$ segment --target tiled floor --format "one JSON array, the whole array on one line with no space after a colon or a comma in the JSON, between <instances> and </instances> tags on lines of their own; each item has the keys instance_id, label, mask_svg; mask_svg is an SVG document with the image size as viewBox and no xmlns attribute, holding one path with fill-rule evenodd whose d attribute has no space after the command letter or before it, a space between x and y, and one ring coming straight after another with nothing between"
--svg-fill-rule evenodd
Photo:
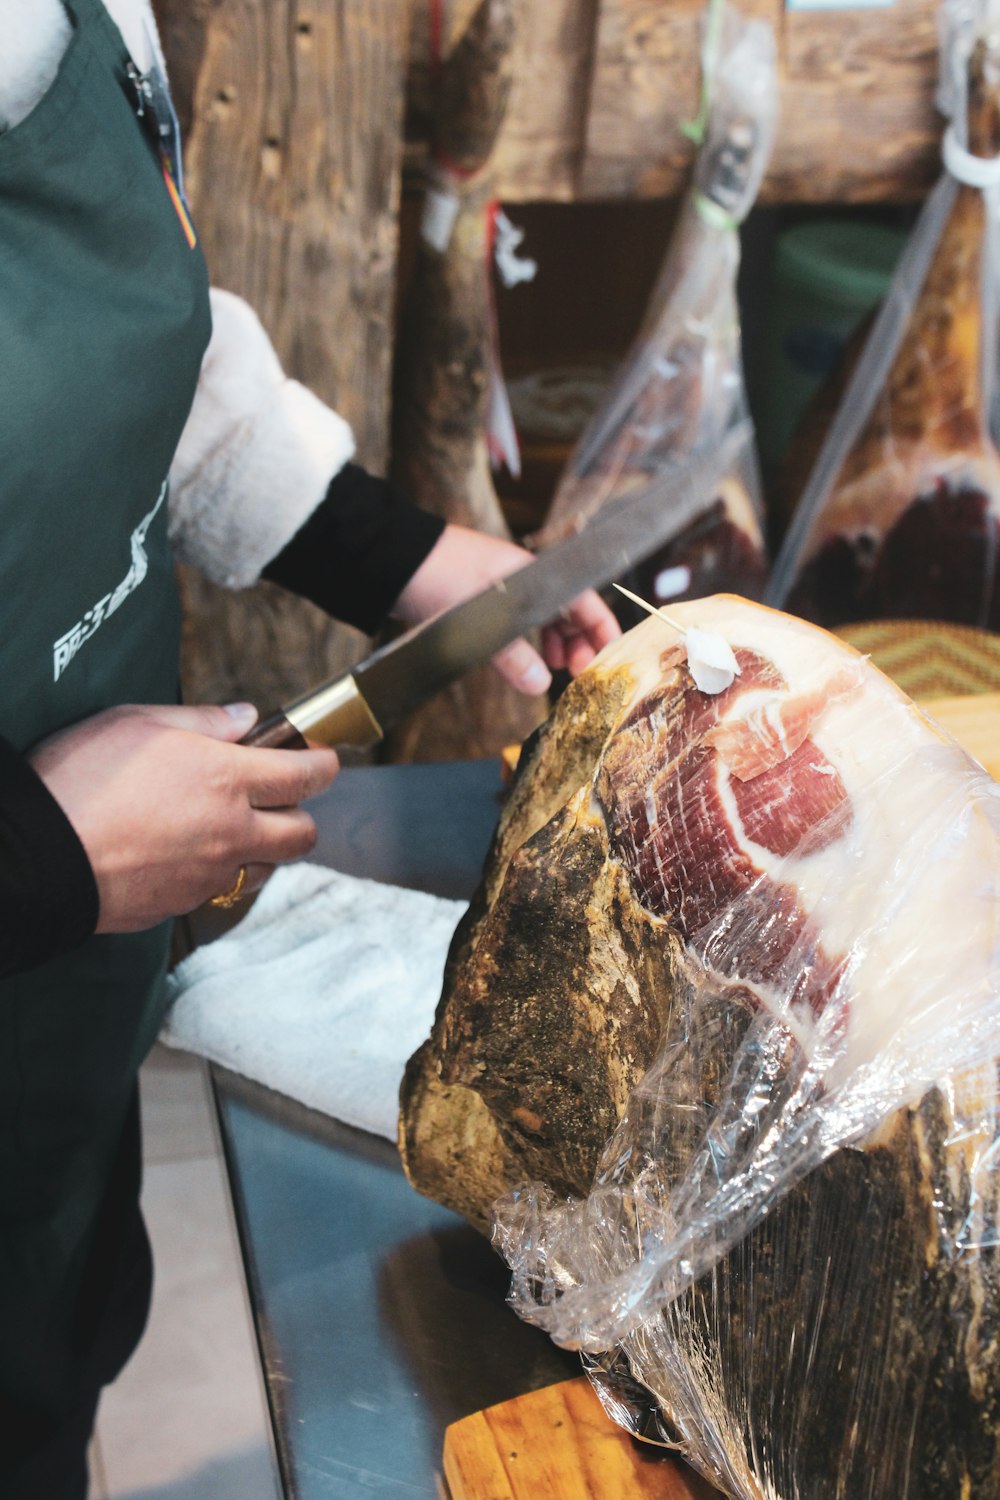
<instances>
[{"instance_id":1,"label":"tiled floor","mask_svg":"<svg viewBox=\"0 0 1000 1500\"><path fill-rule=\"evenodd\" d=\"M103 1398L92 1455L91 1500L277 1500L280 1494L270 1443L269 1426L223 1166L204 1066L186 1055L157 1048L142 1073L142 1088L146 1154L144 1205L153 1244L156 1274L152 1315L145 1339L122 1377Z\"/></svg>"}]
</instances>

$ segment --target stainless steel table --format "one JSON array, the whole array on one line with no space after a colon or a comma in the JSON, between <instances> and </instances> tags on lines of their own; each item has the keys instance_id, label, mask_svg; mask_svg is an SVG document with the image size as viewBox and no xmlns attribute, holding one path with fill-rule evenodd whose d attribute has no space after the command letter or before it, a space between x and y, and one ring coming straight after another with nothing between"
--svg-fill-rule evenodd
<instances>
[{"instance_id":1,"label":"stainless steel table","mask_svg":"<svg viewBox=\"0 0 1000 1500\"><path fill-rule=\"evenodd\" d=\"M328 1500L332 1497L438 1497L444 1427L484 1406L580 1372L577 1361L518 1320L504 1304L507 1271L488 1245L457 1216L419 1197L405 1181L396 1152L388 1143L325 1119L231 1075L216 1072L216 1093L284 1485L293 1500ZM475 886L498 813L500 777L494 761L434 766L359 768L342 772L331 791L312 805L321 833L316 858L352 873L452 896L468 896Z\"/></svg>"}]
</instances>

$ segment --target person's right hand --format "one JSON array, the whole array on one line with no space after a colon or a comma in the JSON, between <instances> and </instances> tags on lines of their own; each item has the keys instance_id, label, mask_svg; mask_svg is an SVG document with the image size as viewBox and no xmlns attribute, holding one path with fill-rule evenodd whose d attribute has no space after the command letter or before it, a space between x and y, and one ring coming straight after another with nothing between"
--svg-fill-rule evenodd
<instances>
[{"instance_id":1,"label":"person's right hand","mask_svg":"<svg viewBox=\"0 0 1000 1500\"><path fill-rule=\"evenodd\" d=\"M297 804L327 788L340 768L335 751L319 748L297 751L252 748L235 744L257 720L252 705L224 707L123 707L105 711L39 743L27 757L78 833L94 871L100 898L99 933L139 931L187 911L234 886L240 865L248 866L247 890L258 889L276 864L300 858L313 848L316 835L313 820Z\"/></svg>"}]
</instances>

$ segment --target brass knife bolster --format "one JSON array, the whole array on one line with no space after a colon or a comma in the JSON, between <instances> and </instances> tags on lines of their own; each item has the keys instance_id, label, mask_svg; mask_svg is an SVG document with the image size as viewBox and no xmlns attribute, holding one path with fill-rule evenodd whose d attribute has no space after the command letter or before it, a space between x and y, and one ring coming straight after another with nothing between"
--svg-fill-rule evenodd
<instances>
[{"instance_id":1,"label":"brass knife bolster","mask_svg":"<svg viewBox=\"0 0 1000 1500\"><path fill-rule=\"evenodd\" d=\"M384 738L382 729L360 689L353 675L349 674L335 682L326 684L283 708L284 716L303 738L329 745L348 744L364 748L375 744Z\"/></svg>"}]
</instances>

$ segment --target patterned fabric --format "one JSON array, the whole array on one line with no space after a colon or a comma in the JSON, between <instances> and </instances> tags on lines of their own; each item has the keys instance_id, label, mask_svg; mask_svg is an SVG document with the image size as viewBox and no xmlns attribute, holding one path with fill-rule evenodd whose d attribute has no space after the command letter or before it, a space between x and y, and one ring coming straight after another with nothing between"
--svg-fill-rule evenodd
<instances>
[{"instance_id":1,"label":"patterned fabric","mask_svg":"<svg viewBox=\"0 0 1000 1500\"><path fill-rule=\"evenodd\" d=\"M845 625L835 633L865 654L907 694L917 700L1000 691L1000 636L978 628L924 620L887 620Z\"/></svg>"}]
</instances>

